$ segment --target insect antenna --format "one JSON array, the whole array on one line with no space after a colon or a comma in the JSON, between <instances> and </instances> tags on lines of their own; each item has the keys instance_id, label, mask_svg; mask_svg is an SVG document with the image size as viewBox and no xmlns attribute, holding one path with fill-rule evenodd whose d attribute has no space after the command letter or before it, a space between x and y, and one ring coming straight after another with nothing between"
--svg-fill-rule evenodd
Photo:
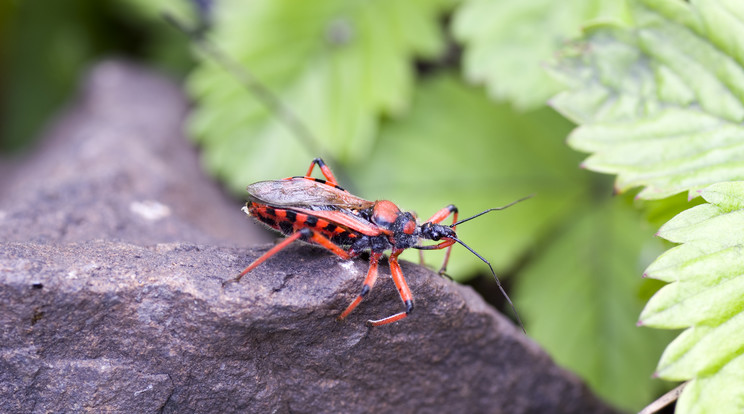
<instances>
[{"instance_id":1,"label":"insect antenna","mask_svg":"<svg viewBox=\"0 0 744 414\"><path fill-rule=\"evenodd\" d=\"M487 264L490 269L499 289L511 307L518 322L522 330L526 334L525 328L517 311L515 306L504 289L491 264L483 257L459 239L455 237L449 237L463 246L485 263ZM513 204L517 202L511 203Z\"/></svg>"},{"instance_id":2,"label":"insect antenna","mask_svg":"<svg viewBox=\"0 0 744 414\"><path fill-rule=\"evenodd\" d=\"M526 200L534 196L534 194L532 194L512 202L504 206L493 208L488 209L471 217L460 220L454 223L449 226L451 228L468 221L478 217L492 211L503 210L518 203Z\"/></svg>"}]
</instances>

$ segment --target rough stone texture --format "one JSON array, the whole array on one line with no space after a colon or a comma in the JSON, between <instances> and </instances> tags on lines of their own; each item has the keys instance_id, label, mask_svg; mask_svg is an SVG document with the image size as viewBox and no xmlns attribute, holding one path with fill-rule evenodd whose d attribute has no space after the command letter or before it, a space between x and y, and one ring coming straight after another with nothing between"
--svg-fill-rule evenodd
<instances>
[{"instance_id":1,"label":"rough stone texture","mask_svg":"<svg viewBox=\"0 0 744 414\"><path fill-rule=\"evenodd\" d=\"M363 322L403 310L391 280L385 276L346 322L334 319L359 291L367 266L363 260L343 261L317 247L292 245L237 283L223 289L220 285L270 246L255 249L237 248L252 243L248 233L258 228L241 215L238 202L230 202L198 172L195 156L178 133L186 106L177 88L158 76L122 62L105 62L93 70L77 104L52 128L49 140L34 158L22 164L0 193L0 405L3 412L203 412L590 413L611 412L572 375L561 369L534 343L470 289L440 277L429 270L404 262L403 268L416 300L416 312L401 322L370 330ZM381 266L381 275L390 274L387 265Z\"/></svg>"}]
</instances>

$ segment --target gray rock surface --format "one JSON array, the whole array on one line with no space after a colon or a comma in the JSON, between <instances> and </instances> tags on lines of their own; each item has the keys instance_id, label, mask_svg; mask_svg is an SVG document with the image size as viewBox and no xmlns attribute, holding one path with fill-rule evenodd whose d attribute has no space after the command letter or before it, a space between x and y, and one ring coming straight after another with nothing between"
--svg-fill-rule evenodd
<instances>
[{"instance_id":1,"label":"gray rock surface","mask_svg":"<svg viewBox=\"0 0 744 414\"><path fill-rule=\"evenodd\" d=\"M334 319L359 291L367 266L363 260L343 261L317 247L297 244L286 249L235 284L220 285L271 246L244 248L265 236L239 212L240 203L228 199L199 172L196 156L179 133L187 105L176 87L162 77L127 63L111 61L99 65L89 74L79 100L50 130L49 139L33 158L21 163L0 189L0 404L4 412L145 412L462 413L608 413L613 411L597 400L576 377L560 368L513 324L486 304L472 289L451 282L422 267L403 262L403 268L416 300L416 310L407 320L370 330L363 322L403 310L385 264L381 268L382 279L344 323Z\"/></svg>"}]
</instances>

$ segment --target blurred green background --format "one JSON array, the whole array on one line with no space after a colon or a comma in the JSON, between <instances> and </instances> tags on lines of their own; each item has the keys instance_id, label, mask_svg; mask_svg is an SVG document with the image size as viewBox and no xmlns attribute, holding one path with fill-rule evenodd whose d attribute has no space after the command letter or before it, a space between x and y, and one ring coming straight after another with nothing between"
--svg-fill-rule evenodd
<instances>
[{"instance_id":1,"label":"blurred green background","mask_svg":"<svg viewBox=\"0 0 744 414\"><path fill-rule=\"evenodd\" d=\"M565 139L574 126L545 104L561 87L543 68L586 21L609 15L621 21L626 18L623 2L591 8L592 2L388 0L372 1L325 0L312 2L216 0L210 40L267 86L312 131L313 142L303 142L279 117L211 59L203 59L187 36L168 25L159 14L166 10L195 25L190 4L180 1L108 0L0 1L0 148L6 156L32 150L45 125L72 96L87 66L105 57L124 56L171 75L187 89L197 105L187 128L202 152L205 170L225 183L241 199L244 186L256 181L303 174L314 157L322 156L342 180L341 185L368 199L389 199L424 218L450 203L457 205L462 218L534 193L536 197L501 212L495 212L458 227L459 236L494 265L510 292L530 336L540 343L559 363L578 374L606 401L628 411L644 406L668 386L650 377L670 334L634 326L645 301L660 287L640 277L643 270L664 248L653 236L657 227L685 204L684 197L639 207L630 196L613 196L612 179L580 169L582 155L565 146ZM488 300L505 309L486 266L466 250L455 247L447 274L477 286ZM438 269L442 256L427 253L427 264Z\"/></svg>"}]
</instances>

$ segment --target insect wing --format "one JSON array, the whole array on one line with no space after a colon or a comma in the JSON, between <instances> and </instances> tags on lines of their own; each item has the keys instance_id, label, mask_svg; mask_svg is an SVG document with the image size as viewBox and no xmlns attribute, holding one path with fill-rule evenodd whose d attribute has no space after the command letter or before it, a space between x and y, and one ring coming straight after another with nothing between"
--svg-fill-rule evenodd
<instances>
[{"instance_id":1,"label":"insect wing","mask_svg":"<svg viewBox=\"0 0 744 414\"><path fill-rule=\"evenodd\" d=\"M293 178L285 180L279 180L263 181L252 184L246 188L252 198L264 204L280 207L300 207L309 208L326 206L358 210L372 207L374 203L355 196L347 192L327 184L303 178Z\"/></svg>"}]
</instances>

